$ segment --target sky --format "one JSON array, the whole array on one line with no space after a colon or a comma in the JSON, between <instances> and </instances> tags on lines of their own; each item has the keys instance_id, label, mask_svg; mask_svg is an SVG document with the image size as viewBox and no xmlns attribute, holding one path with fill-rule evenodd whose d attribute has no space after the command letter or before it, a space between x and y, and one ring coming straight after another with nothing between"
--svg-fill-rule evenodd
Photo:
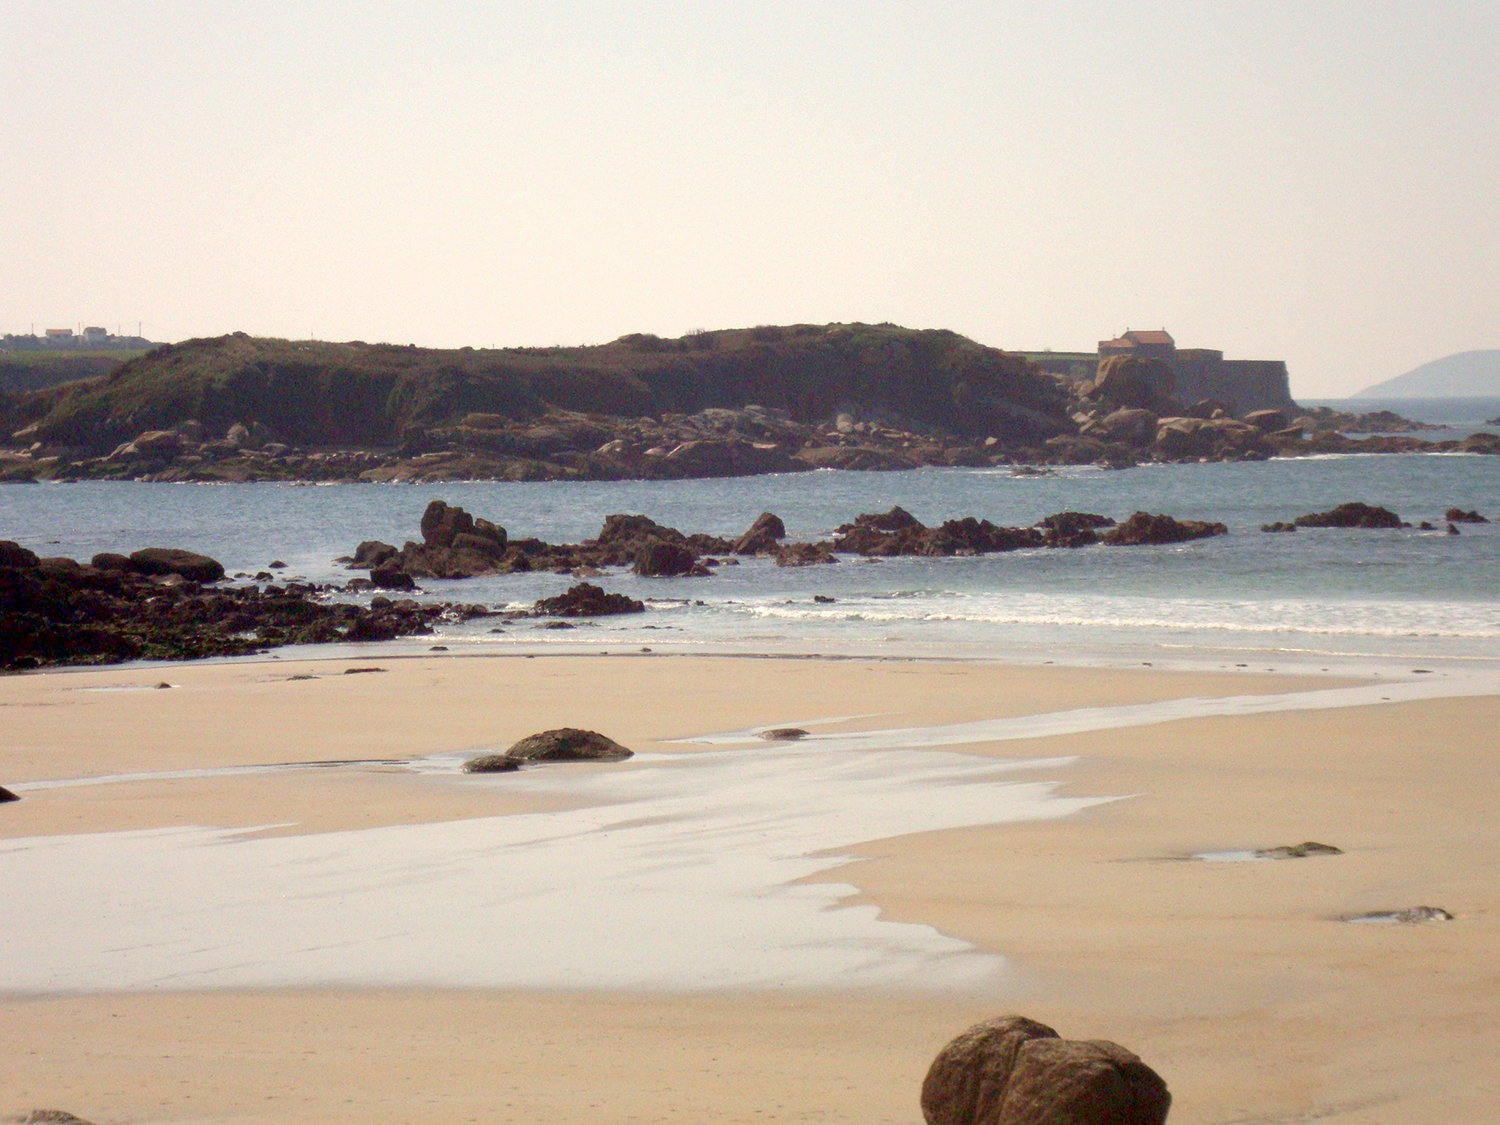
<instances>
[{"instance_id":1,"label":"sky","mask_svg":"<svg viewBox=\"0 0 1500 1125\"><path fill-rule=\"evenodd\" d=\"M1181 346L1221 348L1229 358L1285 358L1298 396L1342 396L1454 351L1500 347L1500 4L1461 2L1219 2L886 3L366 2L93 2L0 0L0 333L95 323L166 341L228 332L474 347L598 343L636 330L664 335L768 323L885 322L958 331L990 346L1084 351L1128 328L1168 328Z\"/></svg>"}]
</instances>

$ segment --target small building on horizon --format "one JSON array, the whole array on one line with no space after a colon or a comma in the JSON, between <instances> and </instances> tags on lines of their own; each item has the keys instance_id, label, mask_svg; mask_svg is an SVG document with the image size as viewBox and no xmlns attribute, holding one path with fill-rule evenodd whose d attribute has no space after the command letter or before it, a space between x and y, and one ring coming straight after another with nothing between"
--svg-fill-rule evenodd
<instances>
[{"instance_id":1,"label":"small building on horizon","mask_svg":"<svg viewBox=\"0 0 1500 1125\"><path fill-rule=\"evenodd\" d=\"M1202 400L1215 400L1225 403L1233 413L1240 415L1260 409L1294 409L1296 405L1290 395L1288 370L1283 360L1226 360L1221 349L1178 349L1171 335L1164 328L1160 330L1127 330L1116 338L1098 342L1098 361L1125 355L1161 361L1172 371L1174 382L1172 397L1188 407Z\"/></svg>"}]
</instances>

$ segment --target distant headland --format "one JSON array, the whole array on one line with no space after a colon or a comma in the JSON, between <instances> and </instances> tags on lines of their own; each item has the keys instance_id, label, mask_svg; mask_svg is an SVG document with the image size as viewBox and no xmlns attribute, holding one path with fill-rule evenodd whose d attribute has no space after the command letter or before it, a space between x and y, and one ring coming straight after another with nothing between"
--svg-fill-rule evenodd
<instances>
[{"instance_id":1,"label":"distant headland","mask_svg":"<svg viewBox=\"0 0 1500 1125\"><path fill-rule=\"evenodd\" d=\"M893 470L938 466L1097 464L1117 469L1152 461L1252 460L1317 452L1500 449L1500 438L1481 434L1457 443L1393 436L1353 439L1338 431L1381 427L1330 412L1302 413L1290 397L1283 362L1225 360L1219 351L1177 348L1167 332L1126 332L1089 353L1015 353L984 346L951 331L855 324L773 326L696 332L675 339L634 333L600 346L484 349L266 339L240 333L154 347L98 376L43 389L0 392L0 479L295 480L555 480L678 479L806 471L821 468Z\"/></svg>"},{"instance_id":2,"label":"distant headland","mask_svg":"<svg viewBox=\"0 0 1500 1125\"><path fill-rule=\"evenodd\" d=\"M1367 387L1355 396L1362 398L1467 398L1500 397L1500 349L1463 351L1429 362L1392 379Z\"/></svg>"}]
</instances>

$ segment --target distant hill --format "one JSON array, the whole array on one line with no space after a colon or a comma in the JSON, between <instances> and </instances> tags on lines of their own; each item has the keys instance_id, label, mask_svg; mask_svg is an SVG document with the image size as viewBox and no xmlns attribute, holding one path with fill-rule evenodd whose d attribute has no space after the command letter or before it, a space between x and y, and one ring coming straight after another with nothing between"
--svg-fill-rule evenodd
<instances>
[{"instance_id":1,"label":"distant hill","mask_svg":"<svg viewBox=\"0 0 1500 1125\"><path fill-rule=\"evenodd\" d=\"M1429 362L1399 376L1364 389L1353 396L1368 398L1479 397L1500 396L1500 349L1462 352Z\"/></svg>"},{"instance_id":2,"label":"distant hill","mask_svg":"<svg viewBox=\"0 0 1500 1125\"><path fill-rule=\"evenodd\" d=\"M1054 381L1020 356L983 346L947 330L909 330L892 325L836 324L754 328L697 333L674 340L636 333L596 347L439 350L387 344L301 342L234 335L161 346L104 376L0 401L0 421L33 426L26 438L104 452L146 430L167 429L194 418L217 436L233 423L259 423L281 439L301 445L391 447L430 427L453 426L474 413L524 422L557 410L631 418L754 404L783 410L800 423L830 418L847 403L965 436L997 435L1008 442L1037 442L1070 428L1065 416L1066 396Z\"/></svg>"}]
</instances>

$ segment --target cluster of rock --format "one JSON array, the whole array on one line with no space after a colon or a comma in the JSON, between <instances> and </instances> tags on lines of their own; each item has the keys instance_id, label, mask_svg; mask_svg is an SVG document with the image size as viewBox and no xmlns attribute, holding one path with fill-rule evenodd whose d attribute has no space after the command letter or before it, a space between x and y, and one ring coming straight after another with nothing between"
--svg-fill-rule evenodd
<instances>
[{"instance_id":1,"label":"cluster of rock","mask_svg":"<svg viewBox=\"0 0 1500 1125\"><path fill-rule=\"evenodd\" d=\"M1173 398L1174 374L1165 363L1150 358L1115 356L1102 362L1094 379L1070 384L1068 411L1077 433L1058 435L1048 440L1042 462L1126 467L1143 462L1232 461L1338 452L1466 452L1500 454L1500 436L1482 432L1460 440L1433 442L1409 436L1413 432L1443 428L1409 420L1387 411L1348 415L1322 407L1293 416L1278 409L1257 410L1237 417L1231 404L1207 398L1188 405Z\"/></svg>"},{"instance_id":2,"label":"cluster of rock","mask_svg":"<svg viewBox=\"0 0 1500 1125\"><path fill-rule=\"evenodd\" d=\"M1163 1079L1134 1053L1107 1040L1065 1041L1051 1027L1015 1014L975 1025L947 1044L933 1061L921 1088L921 1108L927 1125L1164 1125L1171 1105L1171 1096Z\"/></svg>"},{"instance_id":3,"label":"cluster of rock","mask_svg":"<svg viewBox=\"0 0 1500 1125\"><path fill-rule=\"evenodd\" d=\"M368 607L327 601L327 591L302 583L243 587L216 585L225 573L217 561L188 551L154 548L129 555L99 554L86 564L67 558L42 558L13 542L0 541L0 671L60 664L111 663L135 659L186 659L254 653L276 645L391 639L400 636L429 634L435 620L460 620L489 613L481 607L373 599Z\"/></svg>"},{"instance_id":4,"label":"cluster of rock","mask_svg":"<svg viewBox=\"0 0 1500 1125\"><path fill-rule=\"evenodd\" d=\"M525 737L514 744L502 754L481 755L464 763L463 770L470 773L515 772L523 763L538 762L619 762L633 757L632 751L598 732L576 728L558 728Z\"/></svg>"},{"instance_id":5,"label":"cluster of rock","mask_svg":"<svg viewBox=\"0 0 1500 1125\"><path fill-rule=\"evenodd\" d=\"M1030 548L1075 548L1101 543L1113 545L1166 544L1228 533L1225 525L1137 512L1118 527L1110 516L1068 511L1048 516L1033 527L1004 527L970 516L929 528L899 506L888 512L862 514L838 528L832 541L785 544L786 527L774 513L764 513L735 541L703 533L688 535L640 515L608 515L597 538L577 544L549 544L537 539L510 540L505 529L440 500L432 500L421 518L422 543L409 541L402 547L374 540L363 541L352 555L340 559L354 569L369 569L371 583L385 589L411 589L419 578L457 578L544 570L584 577L597 576L604 567L630 567L635 574L652 577L709 576L721 565L736 565L733 556L771 557L780 567L836 563L838 554L857 554L868 557L974 555ZM557 605L606 604L598 587L574 587ZM603 612L630 612L623 604Z\"/></svg>"}]
</instances>

